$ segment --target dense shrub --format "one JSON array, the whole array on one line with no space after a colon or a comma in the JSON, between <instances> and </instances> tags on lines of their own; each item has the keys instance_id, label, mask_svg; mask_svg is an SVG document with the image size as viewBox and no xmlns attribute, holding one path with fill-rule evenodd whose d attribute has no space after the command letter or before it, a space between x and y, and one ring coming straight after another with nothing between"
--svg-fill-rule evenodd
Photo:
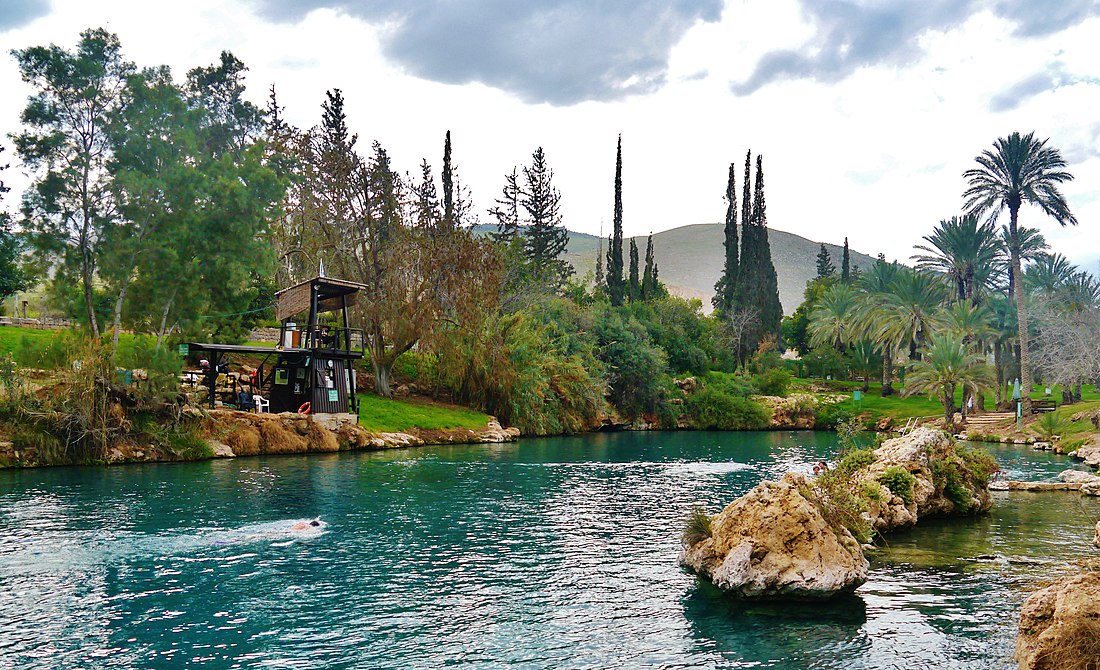
<instances>
[{"instance_id":1,"label":"dense shrub","mask_svg":"<svg viewBox=\"0 0 1100 670\"><path fill-rule=\"evenodd\" d=\"M784 367L776 367L753 376L753 386L758 394L772 396L786 396L791 379L790 373Z\"/></svg>"},{"instance_id":2,"label":"dense shrub","mask_svg":"<svg viewBox=\"0 0 1100 670\"><path fill-rule=\"evenodd\" d=\"M815 429L820 430L833 430L840 424L849 421L853 419L854 414L850 408L843 403L823 403L818 406L815 418Z\"/></svg>"},{"instance_id":3,"label":"dense shrub","mask_svg":"<svg viewBox=\"0 0 1100 670\"><path fill-rule=\"evenodd\" d=\"M916 479L914 475L902 468L897 466L892 466L887 468L876 478L878 482L884 485L893 493L902 499L907 505L913 503L913 491L916 483Z\"/></svg>"},{"instance_id":4,"label":"dense shrub","mask_svg":"<svg viewBox=\"0 0 1100 670\"><path fill-rule=\"evenodd\" d=\"M739 430L759 430L767 427L771 416L768 409L746 397L730 395L718 389L708 387L690 395L684 402L685 413L694 427L700 429Z\"/></svg>"},{"instance_id":5,"label":"dense shrub","mask_svg":"<svg viewBox=\"0 0 1100 670\"><path fill-rule=\"evenodd\" d=\"M847 375L847 367L842 355L832 348L820 348L812 351L803 358L807 375L813 377L839 379Z\"/></svg>"}]
</instances>

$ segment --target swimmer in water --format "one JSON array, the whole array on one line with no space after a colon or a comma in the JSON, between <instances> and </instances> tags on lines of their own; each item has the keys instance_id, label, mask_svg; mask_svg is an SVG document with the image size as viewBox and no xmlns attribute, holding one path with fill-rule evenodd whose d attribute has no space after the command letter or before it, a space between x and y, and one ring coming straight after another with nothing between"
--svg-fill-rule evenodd
<instances>
[{"instance_id":1,"label":"swimmer in water","mask_svg":"<svg viewBox=\"0 0 1100 670\"><path fill-rule=\"evenodd\" d=\"M296 522L291 528L292 531L302 531L308 528L313 527L318 527L321 525L319 519L315 519L308 522L302 521Z\"/></svg>"}]
</instances>

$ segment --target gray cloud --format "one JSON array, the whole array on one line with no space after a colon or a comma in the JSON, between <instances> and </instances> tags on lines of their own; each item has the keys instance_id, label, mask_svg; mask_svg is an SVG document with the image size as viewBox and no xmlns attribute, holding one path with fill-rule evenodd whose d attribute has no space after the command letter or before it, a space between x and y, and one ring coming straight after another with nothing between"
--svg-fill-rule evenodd
<instances>
[{"instance_id":1,"label":"gray cloud","mask_svg":"<svg viewBox=\"0 0 1100 670\"><path fill-rule=\"evenodd\" d=\"M1016 24L1015 34L1022 37L1044 36L1060 31L1093 15L1100 15L1100 5L1093 0L1001 0L992 4L981 0L927 0L920 2L893 0L872 3L865 0L802 0L803 13L816 27L815 37L803 49L771 51L762 57L747 80L730 86L735 93L745 96L776 80L809 79L825 82L835 82L844 79L861 67L882 64L904 64L919 56L918 38L927 30L943 30L963 22L976 12L985 9ZM1040 82L1031 80L1027 85L1038 86ZM1012 104L1007 98L998 104Z\"/></svg>"},{"instance_id":2,"label":"gray cloud","mask_svg":"<svg viewBox=\"0 0 1100 670\"><path fill-rule=\"evenodd\" d=\"M1018 107L1031 98L1046 92L1056 90L1061 87L1077 84L1100 85L1100 79L1075 75L1067 71L1061 62L1054 62L1041 71L1024 78L991 98L989 106L991 112L1000 112L1009 111Z\"/></svg>"},{"instance_id":3,"label":"gray cloud","mask_svg":"<svg viewBox=\"0 0 1100 670\"><path fill-rule=\"evenodd\" d=\"M49 0L4 0L4 6L0 13L0 32L5 32L19 27L49 12L50 6Z\"/></svg>"},{"instance_id":4,"label":"gray cloud","mask_svg":"<svg viewBox=\"0 0 1100 670\"><path fill-rule=\"evenodd\" d=\"M714 21L720 17L723 0L608 0L596 3L585 0L549 0L535 3L512 0L470 0L463 2L439 0L259 0L264 13L275 20L294 21L320 6L337 9L368 21L392 23L383 45L386 54L416 76L445 83L460 84L476 81L514 93L527 101L566 105L588 100L606 100L655 90L665 82L669 50L697 20Z\"/></svg>"},{"instance_id":5,"label":"gray cloud","mask_svg":"<svg viewBox=\"0 0 1100 670\"><path fill-rule=\"evenodd\" d=\"M1060 83L1060 78L1053 73L1048 71L1034 74L1018 82L1007 89L993 96L990 101L989 108L991 112L1005 112L1016 108L1025 101L1044 92L1055 89Z\"/></svg>"},{"instance_id":6,"label":"gray cloud","mask_svg":"<svg viewBox=\"0 0 1100 670\"><path fill-rule=\"evenodd\" d=\"M1027 37L1035 37L1053 34L1093 16L1100 15L1100 6L1093 0L1055 0L1051 1L1025 0L1004 0L995 4L994 13L1017 23L1016 35Z\"/></svg>"}]
</instances>

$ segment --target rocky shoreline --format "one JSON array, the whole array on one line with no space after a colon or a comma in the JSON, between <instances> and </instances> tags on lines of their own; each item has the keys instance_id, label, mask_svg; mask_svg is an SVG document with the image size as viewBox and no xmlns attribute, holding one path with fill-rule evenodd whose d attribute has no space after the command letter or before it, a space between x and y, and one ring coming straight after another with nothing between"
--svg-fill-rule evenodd
<instances>
[{"instance_id":1,"label":"rocky shoreline","mask_svg":"<svg viewBox=\"0 0 1100 670\"><path fill-rule=\"evenodd\" d=\"M135 463L178 462L277 454L329 453L341 451L394 449L439 444L471 444L512 442L520 437L516 428L503 428L492 416L483 430L457 429L424 430L414 429L407 432L371 432L359 425L354 414L309 415L292 413L264 414L219 409L209 411L189 410L191 417L200 427L198 432L204 436L202 448L181 452L135 440L124 440L110 447L97 463L107 465ZM0 468L43 467L53 465L34 449L17 450L11 441L0 442Z\"/></svg>"}]
</instances>

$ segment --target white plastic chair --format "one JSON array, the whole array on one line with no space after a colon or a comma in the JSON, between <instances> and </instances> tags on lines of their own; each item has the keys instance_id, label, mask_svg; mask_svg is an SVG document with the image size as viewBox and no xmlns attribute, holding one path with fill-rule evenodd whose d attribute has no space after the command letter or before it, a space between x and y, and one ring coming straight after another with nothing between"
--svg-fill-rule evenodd
<instances>
[{"instance_id":1,"label":"white plastic chair","mask_svg":"<svg viewBox=\"0 0 1100 670\"><path fill-rule=\"evenodd\" d=\"M269 410L270 401L262 396L254 395L253 398L254 404L255 402L256 413L267 413L271 410Z\"/></svg>"}]
</instances>

